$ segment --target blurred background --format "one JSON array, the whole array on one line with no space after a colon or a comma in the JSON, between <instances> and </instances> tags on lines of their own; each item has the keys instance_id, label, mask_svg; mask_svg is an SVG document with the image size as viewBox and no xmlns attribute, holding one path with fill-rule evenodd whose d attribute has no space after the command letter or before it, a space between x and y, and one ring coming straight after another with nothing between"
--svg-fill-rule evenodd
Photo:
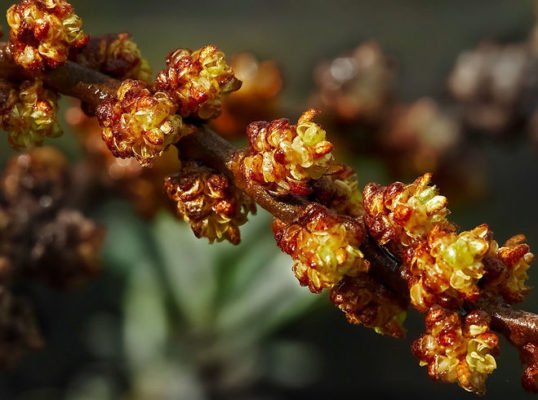
<instances>
[{"instance_id":1,"label":"blurred background","mask_svg":"<svg viewBox=\"0 0 538 400\"><path fill-rule=\"evenodd\" d=\"M534 34L535 6L533 0L358 0L188 1L166 0L93 1L71 0L90 35L129 31L157 73L164 65L166 54L179 46L194 49L211 42L222 48L250 84L227 105L225 115L214 127L239 142L246 121L277 116L295 118L310 105L321 108L330 139L341 149L339 156L357 168L361 185L371 181L386 184L395 180L410 181L423 172L434 171L434 180L449 197L453 220L465 229L487 221L500 243L517 233L525 233L532 248L538 249L538 120L534 113L538 102L538 35ZM270 218L262 209L242 230L243 243L236 247L226 243L209 246L205 239L199 240L166 209L140 215L137 205L121 196L108 196L92 205L87 212L107 228L101 275L84 287L66 294L38 285L28 288L47 345L43 350L29 354L14 368L0 375L0 399L110 400L115 399L337 399L472 398L456 386L431 382L410 352L409 344L422 331L422 318L411 311L408 322L408 338L398 341L377 335L373 331L347 324L342 314L323 296L312 295L297 283L291 271L291 259L277 250L269 228ZM519 385L521 370L515 349L503 342L496 372L488 379L486 399L528 398ZM84 146L70 133L74 128L65 124L65 135L55 142L74 162L84 155ZM523 307L538 312L538 294L530 294ZM0 149L2 166L12 154L5 140ZM537 281L538 275L531 267L531 285ZM69 117L69 101L62 104Z\"/></svg>"}]
</instances>

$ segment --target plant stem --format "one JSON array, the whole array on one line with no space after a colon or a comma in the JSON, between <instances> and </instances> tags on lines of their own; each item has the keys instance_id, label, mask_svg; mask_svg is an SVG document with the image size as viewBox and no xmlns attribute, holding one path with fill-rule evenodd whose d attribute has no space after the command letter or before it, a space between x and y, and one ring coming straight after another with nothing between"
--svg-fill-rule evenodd
<instances>
[{"instance_id":1,"label":"plant stem","mask_svg":"<svg viewBox=\"0 0 538 400\"><path fill-rule=\"evenodd\" d=\"M255 202L275 217L289 223L293 223L301 216L308 204L305 200L293 197L282 199L272 196L261 186L245 180L236 165L241 156L241 151L203 124L197 132L182 139L177 145L185 158L200 160L227 175L237 187L253 198ZM91 111L104 99L115 94L120 82L101 73L69 61L60 68L39 75L47 86L63 94L80 99ZM538 315L514 309L506 304L485 300L469 305L469 309L478 308L485 310L491 315L494 329L506 336L515 346L520 347L529 342L538 343ZM363 252L372 265L371 272L373 277L404 299L408 298L407 284L401 275L400 262L384 248L375 243L371 238L367 238L360 247ZM33 77L13 63L6 49L6 43L0 43L0 79L16 81Z\"/></svg>"}]
</instances>

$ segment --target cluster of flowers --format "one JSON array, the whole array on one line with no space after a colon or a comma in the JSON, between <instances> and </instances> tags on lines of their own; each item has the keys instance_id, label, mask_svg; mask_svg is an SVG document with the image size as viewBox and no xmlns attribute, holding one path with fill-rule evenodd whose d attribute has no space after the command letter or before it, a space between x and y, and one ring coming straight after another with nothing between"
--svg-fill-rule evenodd
<instances>
[{"instance_id":1,"label":"cluster of flowers","mask_svg":"<svg viewBox=\"0 0 538 400\"><path fill-rule=\"evenodd\" d=\"M58 96L54 92L43 87L43 83L39 78L32 81L25 81L19 85L16 85L0 80L0 127L7 132L10 145L16 149L22 149L42 144L45 138L49 137L54 138L62 134L56 119L57 105Z\"/></svg>"},{"instance_id":2,"label":"cluster of flowers","mask_svg":"<svg viewBox=\"0 0 538 400\"><path fill-rule=\"evenodd\" d=\"M364 191L365 222L369 233L379 244L386 246L402 260L403 275L408 284L411 304L420 311L428 312L427 333L414 348L423 365L429 365L430 376L448 382L458 382L464 389L480 393L484 390L485 375L490 374L495 368L495 361L479 352L494 353L497 341L479 343L472 332L460 335L461 323L457 311L463 309L467 303L474 303L482 296L501 296L506 303L520 302L529 290L526 285L527 271L533 256L521 235L516 236L499 247L488 227L481 225L471 230L457 233L456 227L447 220L448 211L446 197L438 195L435 187L429 185L430 175L425 175L409 185L398 183L385 187L374 184L367 185ZM488 359L473 366L472 362L484 357ZM446 337L445 331L453 332ZM489 325L483 321L484 328ZM470 313L467 318L474 318ZM487 338L493 337L489 332Z\"/></svg>"},{"instance_id":3,"label":"cluster of flowers","mask_svg":"<svg viewBox=\"0 0 538 400\"><path fill-rule=\"evenodd\" d=\"M176 203L177 211L190 226L197 237L207 237L210 243L217 241L227 240L234 244L238 244L240 240L239 226L245 223L249 212L255 213L256 209L253 201L242 192L238 190L226 176L211 169L193 162L187 162L182 168L178 175L166 178L164 187L168 197Z\"/></svg>"},{"instance_id":4,"label":"cluster of flowers","mask_svg":"<svg viewBox=\"0 0 538 400\"><path fill-rule=\"evenodd\" d=\"M409 185L398 183L385 187L374 184L367 185L364 190L365 223L371 236L381 244L389 247L402 261L410 291L411 303L422 312L437 303L453 308L461 307L465 301L476 301L479 295L488 292L502 295L505 301L512 303L522 300L528 289L525 284L528 267L534 256L529 251L528 245L521 243L525 238L519 235L508 241L504 247L499 247L488 227L481 225L469 231L464 231L458 234L455 226L448 221L447 199L437 194L437 188L429 185L430 175L426 174ZM491 266L492 262L487 261L492 258L497 258L503 261L501 271ZM484 287L477 285L483 279Z\"/></svg>"},{"instance_id":5,"label":"cluster of flowers","mask_svg":"<svg viewBox=\"0 0 538 400\"><path fill-rule=\"evenodd\" d=\"M316 114L316 110L309 110L300 117L296 125L291 124L288 119L281 119L270 122L263 121L251 123L247 128L247 132L250 148L242 161L243 171L246 178L264 186L272 193L278 195L306 195L311 193L310 184L324 175L329 174L334 158L332 154L333 145L326 140L326 132L317 124L313 120Z\"/></svg>"},{"instance_id":6,"label":"cluster of flowers","mask_svg":"<svg viewBox=\"0 0 538 400\"><path fill-rule=\"evenodd\" d=\"M207 46L194 52L182 49L176 50L169 56L166 67L158 76L152 87L148 89L148 84L139 80L124 80L118 89L116 95L103 102L97 109L97 116L103 131L103 139L115 156L123 158L135 157L142 165L150 165L154 159L158 157L172 144L194 131L193 125L187 122L187 118L204 120L214 118L220 113L222 96L239 88L241 83L233 76L231 69L225 62L223 53L213 46Z\"/></svg>"},{"instance_id":7,"label":"cluster of flowers","mask_svg":"<svg viewBox=\"0 0 538 400\"><path fill-rule=\"evenodd\" d=\"M496 361L494 357L498 352L499 338L490 329L490 318L487 313L480 311L471 312L464 317L455 312L436 305L430 308L425 318L426 328L426 333L412 344L413 351L420 360L420 365L428 367L428 373L432 379L448 382L458 382L460 386L467 390L480 394L484 394L485 386L485 380L496 368Z\"/></svg>"},{"instance_id":8,"label":"cluster of flowers","mask_svg":"<svg viewBox=\"0 0 538 400\"><path fill-rule=\"evenodd\" d=\"M277 197L302 199L305 206L293 223L276 219L272 225L277 245L294 259L293 270L300 283L316 293L330 288L332 302L342 310L350 322L370 327L379 333L396 337L403 336L407 303L374 278L375 260L368 259L361 250L368 238L389 251L400 260L402 275L408 286L410 304L427 315L427 333L415 343L414 350L423 365L428 365L431 377L447 382L456 382L466 390L481 393L485 390L485 379L496 368L497 336L491 332L489 316L483 312L460 313L468 304L473 305L482 297L501 298L508 303L520 302L528 291L526 284L528 269L533 257L522 235L515 236L500 247L493 238L493 234L485 224L461 233L448 219L447 198L439 194L428 173L410 184L395 183L385 187L373 183L366 186L361 199L356 178L349 168L335 162L330 151L320 156L316 149L333 149L322 128L310 120L313 113L308 112L308 130L301 126L304 116L295 127L286 120L252 123L247 130L250 146L241 159L239 169L246 179L255 182Z\"/></svg>"},{"instance_id":9,"label":"cluster of flowers","mask_svg":"<svg viewBox=\"0 0 538 400\"><path fill-rule=\"evenodd\" d=\"M0 364L9 364L21 356L24 352L40 345L42 341L29 304L20 298L15 288L19 279L33 279L61 289L81 284L93 276L99 270L99 251L103 237L103 229L91 220L83 216L79 211L68 204L72 183L69 165L63 155L54 149L43 147L15 157L10 160L0 180Z\"/></svg>"},{"instance_id":10,"label":"cluster of flowers","mask_svg":"<svg viewBox=\"0 0 538 400\"><path fill-rule=\"evenodd\" d=\"M81 19L75 14L72 6L64 0L24 0L19 3L10 7L7 13L8 23L11 29L9 50L16 63L28 70L39 71L49 68L55 68L63 64L68 59L71 51L83 48L90 38L83 32Z\"/></svg>"}]
</instances>

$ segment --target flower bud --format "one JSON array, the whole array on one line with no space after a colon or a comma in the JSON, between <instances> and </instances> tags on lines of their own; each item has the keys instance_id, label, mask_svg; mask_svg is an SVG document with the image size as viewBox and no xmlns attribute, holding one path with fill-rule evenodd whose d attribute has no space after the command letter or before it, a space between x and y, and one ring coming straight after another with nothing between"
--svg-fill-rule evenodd
<instances>
[{"instance_id":1,"label":"flower bud","mask_svg":"<svg viewBox=\"0 0 538 400\"><path fill-rule=\"evenodd\" d=\"M409 275L411 302L420 310L425 310L433 304L441 304L451 298L454 304L459 304L464 300L475 301L480 293L478 283L485 273L485 267L483 261L486 255L494 253L497 247L496 242L491 239L492 234L486 225L481 225L470 231L465 231L459 234L451 230L444 229L437 225L432 230L428 236L427 242L422 243L414 249L410 262L405 264Z\"/></svg>"},{"instance_id":2,"label":"flower bud","mask_svg":"<svg viewBox=\"0 0 538 400\"><path fill-rule=\"evenodd\" d=\"M150 92L142 81L125 80L118 89L116 97L104 101L97 109L97 117L102 128L102 136L108 147L116 157L123 158L135 157L144 167L151 164L154 158L159 157L168 146L178 141L181 137L193 132L193 128L185 124L180 116L176 115L176 106L167 93L163 92Z\"/></svg>"},{"instance_id":3,"label":"flower bud","mask_svg":"<svg viewBox=\"0 0 538 400\"><path fill-rule=\"evenodd\" d=\"M217 117L221 111L221 97L240 88L241 82L235 78L232 70L226 62L223 53L214 46L210 45L193 52L185 49L177 49L168 56L166 68L158 76L155 83L155 90L167 92L178 106L178 113L183 117L193 116L204 120Z\"/></svg>"},{"instance_id":4,"label":"flower bud","mask_svg":"<svg viewBox=\"0 0 538 400\"><path fill-rule=\"evenodd\" d=\"M465 390L479 394L485 394L485 380L497 367L494 356L498 353L499 338L489 329L490 320L489 315L481 311L475 311L467 315L464 319L455 312L446 310L439 306L430 308L426 317L426 333L412 344L413 352L420 361L420 366L427 366L429 374L432 379L450 383L457 383Z\"/></svg>"},{"instance_id":5,"label":"flower bud","mask_svg":"<svg viewBox=\"0 0 538 400\"><path fill-rule=\"evenodd\" d=\"M338 308L344 312L349 323L356 324L362 324L367 327L372 328L379 334L391 336L397 338L402 338L405 334L405 329L403 325L406 315L405 307L399 303L393 295L386 289L371 278L366 274L362 273L354 277L345 277L331 289L331 300Z\"/></svg>"},{"instance_id":6,"label":"flower bud","mask_svg":"<svg viewBox=\"0 0 538 400\"><path fill-rule=\"evenodd\" d=\"M255 205L252 200L236 188L225 175L216 172L206 167L191 162L186 164L181 170L179 175L167 178L164 185L166 193L170 199L176 202L178 214L189 224L197 237L207 237L210 243L217 241L227 240L236 245L240 242L240 234L239 227L247 221L248 212L255 212Z\"/></svg>"},{"instance_id":7,"label":"flower bud","mask_svg":"<svg viewBox=\"0 0 538 400\"><path fill-rule=\"evenodd\" d=\"M33 71L40 71L47 67L56 68L64 63L68 59L70 50L84 47L90 38L82 31L82 21L74 12L73 8L66 0L23 0L17 4L10 7L7 12L7 20L11 29L9 49L16 63L25 69Z\"/></svg>"},{"instance_id":8,"label":"flower bud","mask_svg":"<svg viewBox=\"0 0 538 400\"><path fill-rule=\"evenodd\" d=\"M407 186L399 182L386 187L371 183L366 186L363 193L365 212L365 221L372 236L382 245L392 242L396 247L407 246L425 237L435 224L450 225L445 217L449 214L446 197L439 195L436 186L429 186L432 174L425 174Z\"/></svg>"},{"instance_id":9,"label":"flower bud","mask_svg":"<svg viewBox=\"0 0 538 400\"><path fill-rule=\"evenodd\" d=\"M338 216L333 212L319 205L310 205L296 223L289 225L279 220L273 221L273 230L277 244L284 252L292 256L294 260L293 271L302 286L307 286L312 292L317 293L326 288L331 288L346 276L355 276L361 272L366 272L369 266L358 246L364 237L364 228L356 221L351 218Z\"/></svg>"},{"instance_id":10,"label":"flower bud","mask_svg":"<svg viewBox=\"0 0 538 400\"><path fill-rule=\"evenodd\" d=\"M39 78L32 81L25 81L17 88L4 84L0 89L0 127L7 132L10 145L17 150L33 147L43 144L45 138L49 137L54 138L60 136L62 132L56 120L56 113L58 109L57 101L58 97L54 92L43 87L43 83Z\"/></svg>"},{"instance_id":11,"label":"flower bud","mask_svg":"<svg viewBox=\"0 0 538 400\"><path fill-rule=\"evenodd\" d=\"M333 163L332 144L326 140L326 132L317 124L313 120L316 114L316 110L309 110L302 115L296 125L291 124L288 119L281 119L270 122L255 122L248 125L247 132L250 146L250 150L242 162L243 171L245 176L264 186L272 193L278 195L307 195L311 193L311 181L316 180L328 173L332 172Z\"/></svg>"},{"instance_id":12,"label":"flower bud","mask_svg":"<svg viewBox=\"0 0 538 400\"><path fill-rule=\"evenodd\" d=\"M133 41L128 33L120 33L112 35L108 35L101 37L91 39L86 47L77 54L75 58L76 62L89 68L97 70L114 78L123 80L126 79L134 79L148 82L151 78L151 68L148 61L143 57L137 44Z\"/></svg>"}]
</instances>

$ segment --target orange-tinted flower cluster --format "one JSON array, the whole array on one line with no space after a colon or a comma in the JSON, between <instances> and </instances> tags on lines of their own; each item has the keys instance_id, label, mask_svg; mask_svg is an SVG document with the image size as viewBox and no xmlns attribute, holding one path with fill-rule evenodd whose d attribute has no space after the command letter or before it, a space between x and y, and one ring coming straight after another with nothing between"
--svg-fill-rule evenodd
<instances>
[{"instance_id":1,"label":"orange-tinted flower cluster","mask_svg":"<svg viewBox=\"0 0 538 400\"><path fill-rule=\"evenodd\" d=\"M456 232L456 227L447 220L448 211L446 198L437 194L435 186L429 186L430 176L425 175L409 185L398 183L385 187L373 184L367 185L364 191L365 222L371 235L382 245L386 245L401 258L409 287L411 303L423 312L436 303L451 308L458 308L466 301L476 301L481 292L487 291L491 293L500 294L509 302L520 301L527 292L525 284L529 264L533 258L527 245L521 242L525 239L519 236L509 241L500 249L487 225L481 225L469 231ZM481 290L480 282L486 286Z\"/></svg>"},{"instance_id":2,"label":"orange-tinted flower cluster","mask_svg":"<svg viewBox=\"0 0 538 400\"><path fill-rule=\"evenodd\" d=\"M148 82L151 78L151 68L148 61L143 57L140 50L128 33L120 33L91 39L86 47L74 57L74 61L80 64L99 71L117 79L135 79Z\"/></svg>"},{"instance_id":3,"label":"orange-tinted flower cluster","mask_svg":"<svg viewBox=\"0 0 538 400\"><path fill-rule=\"evenodd\" d=\"M28 70L37 71L47 68L55 68L63 64L67 60L72 49L79 49L87 44L89 37L83 32L81 19L75 14L72 6L64 0L23 0L17 4L10 7L7 13L7 18L10 29L10 44L9 49L16 63Z\"/></svg>"},{"instance_id":4,"label":"orange-tinted flower cluster","mask_svg":"<svg viewBox=\"0 0 538 400\"><path fill-rule=\"evenodd\" d=\"M364 217L371 235L382 245L388 244L396 246L408 246L425 237L435 224L447 225L446 217L449 212L446 207L448 200L443 196L439 195L435 186L429 186L431 179L431 174L426 174L408 185L398 182L385 187L373 183L367 184L363 191L364 205L366 212Z\"/></svg>"},{"instance_id":5,"label":"orange-tinted flower cluster","mask_svg":"<svg viewBox=\"0 0 538 400\"><path fill-rule=\"evenodd\" d=\"M0 82L0 127L8 133L9 142L13 148L18 149L30 148L37 145L41 145L46 137L59 137L62 132L56 120L56 114L58 107L57 102L58 96L53 92L44 88L41 79L36 79L32 81L26 81L17 87L4 82Z\"/></svg>"},{"instance_id":6,"label":"orange-tinted flower cluster","mask_svg":"<svg viewBox=\"0 0 538 400\"><path fill-rule=\"evenodd\" d=\"M298 195L307 195L311 193L311 183L326 174L330 173L334 164L332 152L333 146L326 138L326 132L313 120L316 114L316 110L309 110L300 117L296 125L291 124L288 119L281 119L270 122L255 122L248 125L247 132L250 148L247 154L242 161L242 166L245 177L264 186L272 193L278 195L293 194Z\"/></svg>"},{"instance_id":7,"label":"orange-tinted flower cluster","mask_svg":"<svg viewBox=\"0 0 538 400\"><path fill-rule=\"evenodd\" d=\"M499 338L489 329L490 319L487 313L475 311L463 318L456 312L446 310L439 306L434 306L428 312L426 319L426 333L413 343L413 352L419 358L421 366L427 366L429 375L433 379L451 383L457 383L466 390L479 394L485 393L485 380L496 368L495 356L498 352Z\"/></svg>"},{"instance_id":8,"label":"orange-tinted flower cluster","mask_svg":"<svg viewBox=\"0 0 538 400\"><path fill-rule=\"evenodd\" d=\"M345 277L332 288L331 293L331 301L340 309L344 312L349 323L356 324L361 324L367 327L374 329L377 333L398 338L405 336L405 328L402 326L406 316L406 305L398 301L392 293L365 273L361 273L354 277Z\"/></svg>"},{"instance_id":9,"label":"orange-tinted flower cluster","mask_svg":"<svg viewBox=\"0 0 538 400\"><path fill-rule=\"evenodd\" d=\"M192 162L190 162L183 166L179 175L167 178L165 182L165 190L169 198L176 203L178 213L191 227L196 237L207 237L210 243L217 241L227 240L236 245L240 242L240 234L239 227L245 223L249 212L255 212L255 206L253 201L235 187L226 176L210 169Z\"/></svg>"},{"instance_id":10,"label":"orange-tinted flower cluster","mask_svg":"<svg viewBox=\"0 0 538 400\"><path fill-rule=\"evenodd\" d=\"M183 117L195 117L203 120L215 118L221 113L221 97L238 89L242 84L234 75L232 70L224 58L224 54L214 46L210 45L193 52L185 49L178 49L171 53L167 60L167 66L158 76L155 83L155 90L167 92L177 104L179 114Z\"/></svg>"},{"instance_id":11,"label":"orange-tinted flower cluster","mask_svg":"<svg viewBox=\"0 0 538 400\"><path fill-rule=\"evenodd\" d=\"M115 157L126 158L134 157L144 166L151 165L152 161L163 153L167 147L176 142L183 136L193 132L193 128L183 122L182 118L176 114L177 106L166 92L151 92L142 81L130 80L124 80L118 90L116 97L108 99L101 103L97 110L97 117L103 130L102 135L103 139Z\"/></svg>"},{"instance_id":12,"label":"orange-tinted flower cluster","mask_svg":"<svg viewBox=\"0 0 538 400\"><path fill-rule=\"evenodd\" d=\"M340 216L325 207L313 204L307 208L304 214L293 224L289 225L279 220L273 221L273 230L277 243L281 250L290 255L294 260L293 270L301 285L306 286L316 294L326 288L331 288L346 276L356 276L360 273L368 270L369 264L358 247L364 237L364 229L357 221L350 217Z\"/></svg>"}]
</instances>

